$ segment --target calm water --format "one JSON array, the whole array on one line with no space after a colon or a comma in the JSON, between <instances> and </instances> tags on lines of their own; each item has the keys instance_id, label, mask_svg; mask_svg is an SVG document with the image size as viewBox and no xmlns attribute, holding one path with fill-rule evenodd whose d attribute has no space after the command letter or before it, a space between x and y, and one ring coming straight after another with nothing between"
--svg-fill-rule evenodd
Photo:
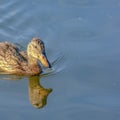
<instances>
[{"instance_id":1,"label":"calm water","mask_svg":"<svg viewBox=\"0 0 120 120\"><path fill-rule=\"evenodd\" d=\"M52 88L52 90L47 99L47 104L41 109L36 109L29 101L29 94L28 90L29 86L30 78L24 77L18 80L4 80L7 79L13 79L17 76L10 76L0 75L0 120L9 120L7 119L16 120L50 120L116 120L120 120L120 11L120 1L118 0L46 0L27 0L23 1L19 0L0 0L0 41L7 41L19 44L25 48L32 37L37 36L41 38L45 42L47 55L51 63L55 63L53 65L54 71L48 76L42 76L40 82L40 83L44 89Z\"/></svg>"}]
</instances>

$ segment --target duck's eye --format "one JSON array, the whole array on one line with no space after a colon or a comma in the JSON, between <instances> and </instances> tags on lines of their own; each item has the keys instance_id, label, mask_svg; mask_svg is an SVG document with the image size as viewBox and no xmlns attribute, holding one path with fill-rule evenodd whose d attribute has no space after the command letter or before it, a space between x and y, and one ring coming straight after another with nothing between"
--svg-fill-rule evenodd
<instances>
[{"instance_id":1,"label":"duck's eye","mask_svg":"<svg viewBox=\"0 0 120 120\"><path fill-rule=\"evenodd\" d=\"M37 48L37 46L34 46L34 48Z\"/></svg>"}]
</instances>

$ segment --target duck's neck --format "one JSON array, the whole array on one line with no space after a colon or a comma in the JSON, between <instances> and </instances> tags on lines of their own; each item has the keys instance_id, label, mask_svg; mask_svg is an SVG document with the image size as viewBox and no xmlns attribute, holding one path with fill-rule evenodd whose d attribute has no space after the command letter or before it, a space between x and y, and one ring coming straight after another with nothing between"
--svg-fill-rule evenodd
<instances>
[{"instance_id":1,"label":"duck's neck","mask_svg":"<svg viewBox=\"0 0 120 120\"><path fill-rule=\"evenodd\" d=\"M38 65L38 60L33 57L30 55L28 55L28 63L30 66L34 66Z\"/></svg>"},{"instance_id":2,"label":"duck's neck","mask_svg":"<svg viewBox=\"0 0 120 120\"><path fill-rule=\"evenodd\" d=\"M37 59L36 59L30 55L27 56L28 58L27 62L28 60L28 66L27 70L28 74L33 75L34 75L38 74L42 72L39 64Z\"/></svg>"}]
</instances>

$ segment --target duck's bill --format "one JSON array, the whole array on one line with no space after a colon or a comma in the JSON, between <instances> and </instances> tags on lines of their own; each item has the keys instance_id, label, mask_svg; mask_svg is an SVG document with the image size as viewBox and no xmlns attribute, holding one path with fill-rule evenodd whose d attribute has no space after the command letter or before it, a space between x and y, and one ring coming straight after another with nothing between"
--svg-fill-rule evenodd
<instances>
[{"instance_id":1,"label":"duck's bill","mask_svg":"<svg viewBox=\"0 0 120 120\"><path fill-rule=\"evenodd\" d=\"M39 59L44 67L48 67L51 68L51 64L49 62L45 53L42 53L39 57Z\"/></svg>"}]
</instances>

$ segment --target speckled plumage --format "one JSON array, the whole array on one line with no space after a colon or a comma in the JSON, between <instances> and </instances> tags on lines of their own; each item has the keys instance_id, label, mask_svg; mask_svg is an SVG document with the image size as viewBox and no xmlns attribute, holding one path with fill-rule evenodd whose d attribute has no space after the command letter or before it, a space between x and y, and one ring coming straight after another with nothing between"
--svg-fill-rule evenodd
<instances>
[{"instance_id":1,"label":"speckled plumage","mask_svg":"<svg viewBox=\"0 0 120 120\"><path fill-rule=\"evenodd\" d=\"M13 44L6 42L0 42L0 71L3 72L11 74L18 74L22 75L20 74L32 75L39 74L41 72L41 68L38 62L38 58L39 59L41 60L41 56L44 51L45 53L44 43L38 38L33 38L31 42L28 45L27 49L27 53L23 51L21 51L18 47ZM47 60L45 61L47 65L47 61L48 63L49 66L49 63L47 59L45 55L45 57L46 59L43 60L44 63L44 60Z\"/></svg>"}]
</instances>

